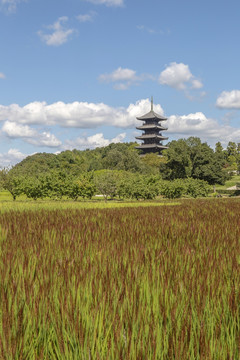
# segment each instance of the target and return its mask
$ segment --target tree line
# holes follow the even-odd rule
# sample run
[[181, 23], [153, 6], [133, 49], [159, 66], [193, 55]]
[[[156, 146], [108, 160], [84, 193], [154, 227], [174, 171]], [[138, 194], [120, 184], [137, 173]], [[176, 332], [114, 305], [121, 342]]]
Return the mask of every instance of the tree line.
[[80, 198], [89, 199], [98, 194], [102, 194], [106, 199], [115, 197], [128, 199], [154, 199], [158, 194], [169, 198], [174, 198], [182, 196], [206, 196], [210, 189], [209, 185], [222, 184], [233, 174], [240, 171], [240, 144], [230, 142], [225, 150], [218, 141], [214, 150], [206, 143], [202, 143], [200, 139], [195, 137], [184, 139], [174, 140], [168, 144], [169, 148], [163, 152], [162, 158], [152, 153], [141, 158], [139, 151], [135, 149], [135, 143], [113, 144], [103, 148], [82, 151], [76, 150], [63, 152], [57, 155], [53, 154], [41, 153], [28, 157], [11, 169], [1, 169], [0, 174], [0, 184], [2, 188], [9, 191], [14, 199], [23, 194], [32, 199], [45, 198], [60, 199], [64, 197], [76, 200]]
[[49, 173], [40, 175], [37, 178], [28, 176], [28, 178], [11, 176], [7, 171], [1, 171], [1, 177], [2, 187], [10, 192], [14, 201], [19, 196], [23, 194], [28, 198], [33, 200], [48, 198], [58, 200], [65, 198], [76, 200], [81, 199], [90, 199], [95, 195], [102, 195], [105, 200], [117, 198], [122, 200], [126, 199], [147, 200], [154, 199], [160, 195], [172, 199], [181, 197], [183, 195], [194, 197], [205, 197], [211, 189], [210, 185], [204, 180], [188, 178], [189, 179], [176, 179], [172, 181], [163, 180], [159, 175], [144, 175], [137, 173], [132, 173], [120, 170], [99, 170], [94, 172], [85, 173], [75, 177], [70, 176], [61, 171], [53, 171]]

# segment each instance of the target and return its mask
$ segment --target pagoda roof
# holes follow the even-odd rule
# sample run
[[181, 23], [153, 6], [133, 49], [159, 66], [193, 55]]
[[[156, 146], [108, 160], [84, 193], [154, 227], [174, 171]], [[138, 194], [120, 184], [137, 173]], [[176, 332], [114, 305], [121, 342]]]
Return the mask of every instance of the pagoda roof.
[[137, 149], [151, 149], [155, 148], [162, 149], [169, 149], [167, 148], [169, 147], [158, 144], [144, 144], [134, 147]]
[[147, 139], [152, 139], [150, 138], [154, 139], [167, 140], [168, 138], [169, 137], [165, 137], [157, 134], [144, 134], [135, 138], [137, 139], [141, 139], [139, 140], [144, 139], [142, 140]]
[[165, 130], [169, 129], [158, 124], [144, 124], [144, 125], [137, 127], [135, 128], [139, 130], [155, 129], [164, 130]]
[[160, 120], [163, 121], [167, 120], [167, 118], [156, 113], [152, 110], [150, 111], [146, 114], [142, 116], [138, 117], [137, 116], [137, 120], [145, 120], [156, 119], [160, 121]]

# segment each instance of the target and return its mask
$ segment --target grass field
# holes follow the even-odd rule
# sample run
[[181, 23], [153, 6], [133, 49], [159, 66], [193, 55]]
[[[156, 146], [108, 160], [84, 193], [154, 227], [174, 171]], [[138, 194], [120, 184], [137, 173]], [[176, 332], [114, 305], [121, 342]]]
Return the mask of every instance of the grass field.
[[116, 201], [111, 201], [105, 202], [104, 200], [80, 201], [75, 201], [67, 200], [59, 201], [39, 200], [35, 201], [31, 200], [18, 200], [14, 201], [10, 200], [0, 202], [0, 213], [12, 211], [39, 211], [44, 210], [48, 211], [53, 210], [73, 210], [96, 209], [104, 209], [123, 208], [130, 207], [130, 208], [156, 206], [171, 206], [180, 205], [180, 202], [171, 200], [162, 199], [159, 201]]
[[[123, 208], [81, 209], [79, 203], [58, 203], [58, 210], [48, 202], [33, 202], [36, 211], [23, 210], [27, 203], [21, 200], [10, 208], [10, 202], [6, 201], [7, 207], [0, 212], [0, 358], [8, 360], [29, 359], [72, 359], [115, 360], [178, 359], [239, 360], [240, 330], [240, 200], [236, 199], [180, 200], [177, 205], [145, 206], [136, 207], [134, 203]], [[100, 202], [102, 208], [105, 202]]]
[[216, 186], [216, 190], [221, 189], [227, 189], [236, 185], [236, 183], [240, 183], [240, 175], [234, 175], [230, 180], [226, 181], [227, 182], [223, 185], [218, 185]]

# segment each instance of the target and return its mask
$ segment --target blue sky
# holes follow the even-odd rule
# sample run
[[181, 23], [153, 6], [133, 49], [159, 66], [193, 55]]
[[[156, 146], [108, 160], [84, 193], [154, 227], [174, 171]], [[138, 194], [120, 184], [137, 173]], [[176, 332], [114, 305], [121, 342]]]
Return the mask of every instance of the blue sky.
[[138, 132], [135, 128], [138, 122], [135, 117], [150, 111], [150, 97], [154, 97], [154, 110], [168, 117], [167, 123], [169, 140], [192, 136], [198, 136], [212, 146], [219, 140], [225, 147], [229, 141], [240, 142], [240, 50], [239, 43], [240, 27], [239, 22], [240, 4], [238, 0], [203, 1], [188, 0], [50, 0], [0, 0], [0, 167], [9, 166], [36, 152], [58, 152], [68, 149], [84, 149], [107, 145], [111, 142], [133, 141]]

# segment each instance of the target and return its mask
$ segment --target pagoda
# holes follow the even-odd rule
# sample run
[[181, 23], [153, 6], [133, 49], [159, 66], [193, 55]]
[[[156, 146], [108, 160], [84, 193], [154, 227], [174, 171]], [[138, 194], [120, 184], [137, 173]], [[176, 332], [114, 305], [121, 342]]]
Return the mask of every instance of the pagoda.
[[169, 138], [162, 136], [161, 131], [167, 130], [167, 128], [162, 126], [160, 122], [168, 120], [167, 118], [162, 116], [158, 114], [153, 111], [153, 99], [151, 99], [151, 111], [144, 115], [136, 118], [139, 120], [144, 122], [142, 126], [135, 127], [136, 129], [144, 131], [141, 136], [137, 136], [136, 139], [143, 140], [142, 144], [135, 148], [143, 151], [142, 155], [149, 153], [156, 153], [160, 155], [163, 149], [167, 149], [167, 146], [162, 145], [162, 141]]

